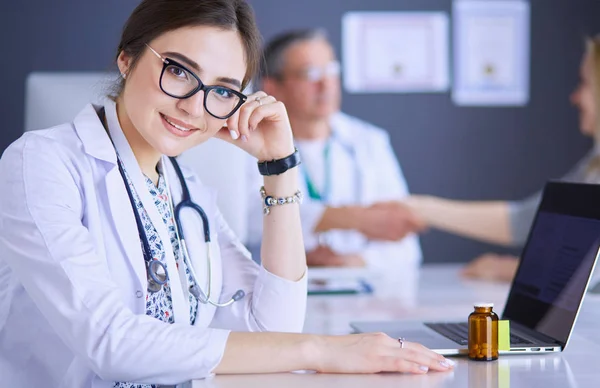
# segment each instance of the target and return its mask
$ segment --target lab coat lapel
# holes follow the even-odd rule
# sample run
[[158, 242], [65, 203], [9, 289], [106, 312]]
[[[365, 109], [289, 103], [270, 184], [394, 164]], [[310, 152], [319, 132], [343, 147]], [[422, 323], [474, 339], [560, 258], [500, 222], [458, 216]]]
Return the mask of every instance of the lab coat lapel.
[[139, 285], [143, 287], [146, 283], [146, 272], [140, 243], [134, 216], [121, 176], [118, 170], [115, 149], [98, 115], [98, 110], [102, 107], [89, 104], [74, 119], [74, 127], [86, 153], [95, 158], [106, 163], [108, 171], [104, 177], [105, 197], [108, 204], [111, 219], [128, 262], [136, 276]]
[[116, 166], [116, 154], [112, 143], [97, 113], [103, 106], [95, 106], [89, 103], [75, 118], [73, 122], [75, 130], [83, 145], [85, 152], [89, 155], [95, 158], [109, 163]]
[[146, 272], [142, 249], [134, 214], [120, 173], [116, 165], [112, 170], [108, 172], [105, 178], [105, 185], [107, 192], [107, 196], [111, 214], [111, 218], [116, 229], [118, 237], [125, 251], [128, 261], [133, 268], [140, 285], [146, 287], [147, 283]]
[[[165, 255], [169, 277], [169, 283], [171, 290], [173, 305], [174, 318], [175, 322], [180, 323], [189, 324], [189, 300], [185, 298], [181, 282], [179, 278], [173, 251], [171, 247], [170, 237], [166, 226], [150, 194], [146, 188], [145, 178], [125, 137], [120, 127], [116, 113], [116, 105], [110, 102], [105, 105], [106, 114], [106, 118], [111, 138], [127, 173], [133, 184], [139, 197], [159, 236], [164, 247]], [[127, 206], [130, 206], [127, 199]], [[139, 237], [134, 240], [139, 241]]]

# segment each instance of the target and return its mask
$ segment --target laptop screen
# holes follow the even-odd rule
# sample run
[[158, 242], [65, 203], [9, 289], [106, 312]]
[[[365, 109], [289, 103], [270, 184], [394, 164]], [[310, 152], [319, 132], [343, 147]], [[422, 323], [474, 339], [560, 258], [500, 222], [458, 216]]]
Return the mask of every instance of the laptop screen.
[[592, 185], [557, 183], [549, 183], [546, 188], [526, 245], [507, 302], [502, 318], [511, 320], [550, 337], [564, 345], [568, 339], [591, 275], [600, 244], [600, 186]]

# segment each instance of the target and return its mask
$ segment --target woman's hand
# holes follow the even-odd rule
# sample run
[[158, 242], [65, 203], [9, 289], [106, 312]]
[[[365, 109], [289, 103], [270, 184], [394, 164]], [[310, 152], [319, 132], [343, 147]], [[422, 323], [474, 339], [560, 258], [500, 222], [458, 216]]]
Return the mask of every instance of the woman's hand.
[[357, 229], [366, 237], [373, 240], [394, 241], [401, 241], [408, 233], [418, 233], [423, 231], [426, 226], [424, 222], [419, 216], [403, 203], [398, 201], [389, 201], [385, 202], [379, 202], [362, 209], [362, 216], [358, 218], [358, 222]]
[[402, 348], [399, 341], [381, 333], [373, 333], [369, 334], [357, 334], [338, 336], [317, 337], [318, 346], [315, 369], [320, 372], [331, 373], [367, 373], [390, 372], [400, 372], [422, 374], [431, 370], [438, 371], [446, 371], [453, 368], [454, 362], [416, 343], [404, 342]]
[[429, 209], [431, 207], [431, 203], [435, 201], [432, 197], [425, 195], [419, 195], [411, 194], [401, 200], [401, 203], [409, 209], [417, 216], [423, 224], [424, 229], [425, 228], [431, 227], [429, 218], [427, 218], [431, 216]]
[[247, 100], [237, 112], [227, 120], [227, 126], [222, 128], [216, 135], [220, 139], [225, 140], [236, 145], [261, 161], [279, 159], [289, 156], [294, 152], [293, 137], [287, 112], [283, 103], [261, 91], [248, 95]]
[[307, 264], [308, 266], [331, 267], [364, 267], [366, 264], [363, 258], [357, 254], [348, 254], [346, 255], [338, 254], [326, 246], [319, 245], [311, 251], [306, 253]]
[[462, 276], [467, 278], [491, 281], [504, 282], [508, 282], [512, 281], [517, 269], [519, 261], [517, 257], [510, 255], [504, 255], [492, 253], [487, 253], [478, 257], [465, 266], [461, 272]]

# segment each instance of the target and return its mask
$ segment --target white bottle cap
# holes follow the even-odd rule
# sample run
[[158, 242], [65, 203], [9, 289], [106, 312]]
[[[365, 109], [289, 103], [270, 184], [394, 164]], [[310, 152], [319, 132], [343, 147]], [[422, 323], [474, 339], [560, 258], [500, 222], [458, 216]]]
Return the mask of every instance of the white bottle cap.
[[478, 302], [480, 303], [475, 303], [474, 306], [476, 308], [492, 308], [494, 307], [494, 303], [488, 303]]

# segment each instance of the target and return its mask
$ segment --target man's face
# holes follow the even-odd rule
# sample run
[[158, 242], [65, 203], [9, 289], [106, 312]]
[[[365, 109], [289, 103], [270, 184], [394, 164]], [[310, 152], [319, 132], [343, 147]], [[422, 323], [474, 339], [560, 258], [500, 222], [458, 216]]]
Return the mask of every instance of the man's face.
[[333, 49], [325, 39], [314, 39], [293, 44], [284, 53], [282, 70], [280, 79], [272, 81], [272, 90], [267, 91], [285, 104], [290, 116], [302, 120], [319, 120], [328, 119], [330, 115], [336, 112], [340, 109], [341, 92], [340, 87], [340, 66], [336, 59]]

